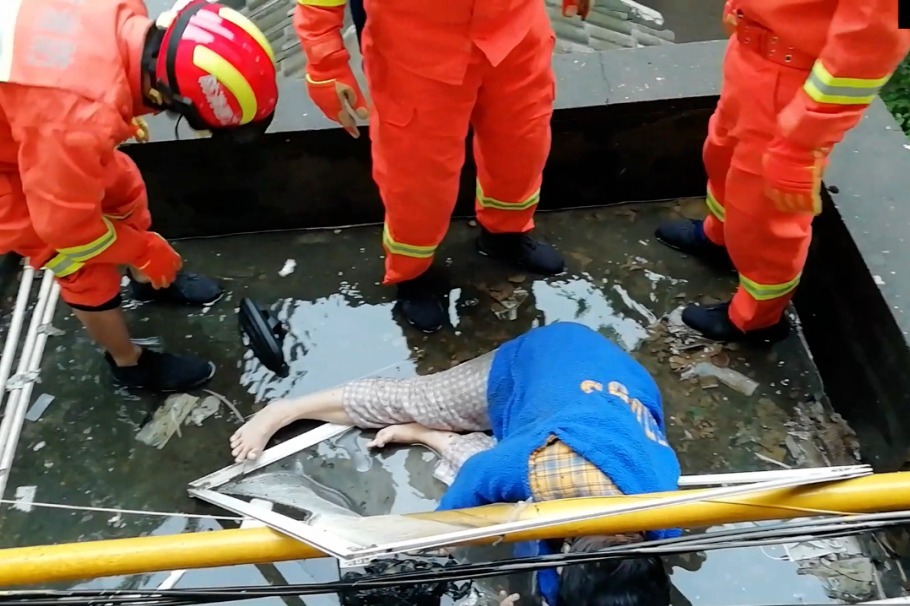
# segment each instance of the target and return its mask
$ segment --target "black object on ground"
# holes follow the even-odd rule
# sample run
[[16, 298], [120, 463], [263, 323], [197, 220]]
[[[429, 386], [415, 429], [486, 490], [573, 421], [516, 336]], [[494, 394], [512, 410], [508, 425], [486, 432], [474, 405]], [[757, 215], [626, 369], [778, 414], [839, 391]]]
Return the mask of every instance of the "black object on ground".
[[282, 343], [287, 331], [284, 325], [276, 318], [272, 317], [269, 311], [248, 298], [243, 298], [240, 302], [238, 313], [238, 319], [241, 331], [246, 337], [246, 343], [258, 360], [267, 368], [280, 377], [287, 377], [289, 373], [289, 368], [285, 360], [282, 348]]

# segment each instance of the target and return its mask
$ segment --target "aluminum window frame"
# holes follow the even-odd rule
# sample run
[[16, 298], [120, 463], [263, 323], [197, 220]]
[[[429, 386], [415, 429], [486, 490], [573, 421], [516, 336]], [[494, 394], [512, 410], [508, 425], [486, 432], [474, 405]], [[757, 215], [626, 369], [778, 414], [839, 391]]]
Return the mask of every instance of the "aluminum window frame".
[[[869, 475], [873, 472], [869, 465], [858, 465], [736, 473], [684, 476], [679, 479], [680, 494], [672, 497], [642, 498], [633, 504], [604, 507], [602, 499], [592, 499], [592, 505], [569, 514], [542, 516], [490, 524], [486, 526], [433, 534], [424, 537], [381, 543], [356, 543], [335, 534], [325, 527], [318, 527], [271, 510], [265, 510], [251, 502], [218, 492], [225, 484], [356, 428], [344, 425], [326, 423], [271, 448], [266, 449], [258, 459], [230, 465], [192, 482], [188, 486], [189, 495], [245, 517], [257, 520], [276, 531], [302, 542], [339, 560], [341, 566], [356, 566], [379, 557], [432, 549], [502, 536], [513, 532], [537, 530], [559, 525], [607, 517], [631, 512], [662, 508], [678, 504], [748, 495], [758, 492], [847, 479]], [[717, 486], [697, 494], [686, 494], [685, 488]], [[515, 504], [516, 512], [527, 504]], [[347, 523], [356, 523], [355, 518]]]

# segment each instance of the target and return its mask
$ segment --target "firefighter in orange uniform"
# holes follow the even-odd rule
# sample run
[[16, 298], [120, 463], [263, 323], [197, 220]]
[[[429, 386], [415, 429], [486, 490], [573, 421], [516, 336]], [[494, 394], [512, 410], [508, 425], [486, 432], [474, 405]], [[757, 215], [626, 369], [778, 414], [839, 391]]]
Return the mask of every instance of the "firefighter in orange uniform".
[[820, 187], [829, 152], [860, 119], [861, 115], [910, 49], [910, 31], [897, 29], [897, 0], [727, 0], [723, 22], [732, 34], [725, 57], [720, 101], [710, 120], [703, 155], [707, 176], [707, 217], [702, 221], [678, 221], [661, 225], [655, 234], [660, 241], [685, 253], [735, 266], [740, 284], [731, 302], [708, 306], [687, 306], [682, 317], [687, 325], [718, 341], [774, 341], [786, 337], [790, 327], [783, 313], [798, 284], [808, 252], [813, 217], [821, 212]]
[[229, 8], [202, 0], [183, 2], [153, 24], [141, 0], [4, 0], [0, 5], [0, 252], [15, 252], [57, 275], [61, 296], [104, 352], [116, 381], [125, 386], [165, 391], [183, 390], [205, 383], [214, 373], [214, 365], [202, 359], [144, 350], [131, 341], [121, 308], [121, 268], [127, 268], [133, 298], [196, 305], [212, 302], [223, 294], [218, 284], [204, 277], [180, 273], [182, 259], [161, 236], [151, 231], [145, 184], [135, 164], [116, 147], [130, 138], [148, 136], [137, 116], [159, 110], [180, 112], [194, 129], [211, 131], [213, 137], [246, 139], [265, 131], [277, 102], [274, 60], [265, 37], [249, 20]]
[[[555, 82], [551, 64], [555, 39], [543, 0], [449, 0], [429, 4], [403, 0], [365, 0], [366, 22], [361, 46], [372, 102], [369, 110], [352, 72], [341, 34], [345, 0], [300, 0], [293, 20], [308, 61], [306, 79], [309, 95], [329, 119], [338, 121], [356, 138], [355, 117], [369, 118], [374, 176], [386, 210], [383, 243], [386, 254], [384, 284], [397, 286], [397, 297], [406, 320], [428, 334], [441, 328], [447, 318], [442, 289], [429, 272], [437, 247], [446, 234], [457, 195], [469, 127], [474, 128], [473, 153], [477, 166], [476, 211], [481, 230], [477, 243], [478, 252], [543, 275], [563, 272], [564, 262], [557, 250], [530, 237], [551, 138], [550, 123], [555, 95]], [[563, 8], [565, 15], [587, 14], [590, 0], [567, 0]]]

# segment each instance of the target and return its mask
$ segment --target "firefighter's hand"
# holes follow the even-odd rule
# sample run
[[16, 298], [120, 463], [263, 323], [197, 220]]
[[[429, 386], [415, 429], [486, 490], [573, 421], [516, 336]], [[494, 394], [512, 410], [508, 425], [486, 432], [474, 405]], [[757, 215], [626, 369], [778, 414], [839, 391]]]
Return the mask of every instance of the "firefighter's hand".
[[765, 193], [779, 211], [793, 213], [805, 213], [817, 215], [821, 212], [821, 200], [820, 193], [823, 170], [827, 160], [828, 150], [800, 150], [782, 140], [774, 140], [764, 154], [762, 163], [765, 186]]
[[563, 0], [562, 7], [562, 15], [569, 18], [580, 16], [582, 20], [585, 20], [593, 7], [596, 0]]
[[368, 111], [366, 101], [349, 65], [346, 64], [339, 68], [327, 71], [308, 69], [306, 76], [306, 83], [309, 96], [319, 108], [328, 118], [341, 124], [352, 137], [358, 138], [360, 134], [356, 123], [357, 118], [368, 119]]
[[182, 268], [182, 259], [164, 238], [155, 232], [147, 232], [142, 235], [145, 239], [145, 248], [143, 252], [134, 264], [134, 268], [140, 273], [147, 278], [155, 289], [167, 288], [175, 279], [178, 271]]
[[732, 0], [726, 0], [723, 11], [722, 24], [728, 37], [732, 36], [735, 32], [738, 22], [736, 12], [733, 7]]

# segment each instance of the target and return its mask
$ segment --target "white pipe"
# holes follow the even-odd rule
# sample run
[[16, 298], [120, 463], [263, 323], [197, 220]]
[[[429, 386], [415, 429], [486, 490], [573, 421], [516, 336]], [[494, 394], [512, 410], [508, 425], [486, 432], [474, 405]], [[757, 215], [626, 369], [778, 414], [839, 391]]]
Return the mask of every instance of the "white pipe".
[[6, 384], [10, 374], [19, 342], [20, 335], [31, 290], [35, 271], [26, 260], [26, 264], [23, 269], [16, 301], [6, 339], [0, 359], [0, 405], [6, 396]]
[[25, 381], [23, 386], [12, 390], [0, 431], [0, 499], [3, 498], [12, 463], [18, 443], [34, 384], [34, 380], [28, 376], [39, 370], [48, 334], [42, 328], [50, 325], [55, 311], [60, 289], [52, 272], [45, 270], [38, 299], [30, 323], [17, 373], [22, 374]]
[[167, 578], [159, 585], [157, 589], [162, 590], [168, 590], [173, 589], [176, 585], [181, 579], [188, 570], [177, 570], [171, 572]]
[[821, 468], [827, 472], [834, 470], [851, 470], [872, 469], [865, 465], [846, 465], [817, 468], [802, 468], [782, 470], [776, 470], [753, 472], [739, 472], [715, 474], [707, 474], [687, 476], [681, 476], [678, 482], [680, 488], [745, 484], [764, 481], [813, 477]]
[[[16, 373], [20, 378], [24, 378], [31, 360], [31, 356], [38, 333], [43, 313], [52, 284], [48, 279], [49, 272], [45, 272], [39, 291], [38, 298], [35, 304], [20, 354]], [[18, 389], [10, 389], [10, 396], [0, 428], [0, 453], [8, 440], [19, 399]], [[2, 491], [0, 491], [0, 498], [2, 498]]]

